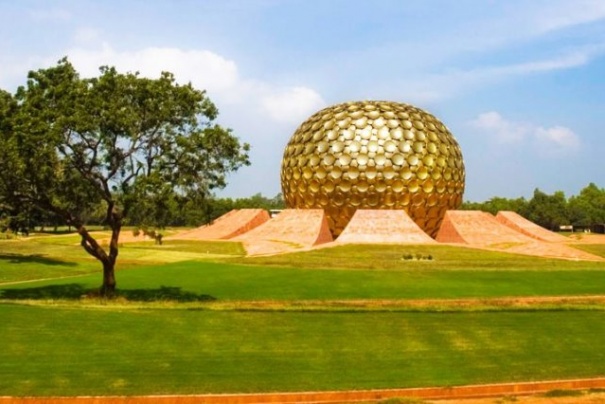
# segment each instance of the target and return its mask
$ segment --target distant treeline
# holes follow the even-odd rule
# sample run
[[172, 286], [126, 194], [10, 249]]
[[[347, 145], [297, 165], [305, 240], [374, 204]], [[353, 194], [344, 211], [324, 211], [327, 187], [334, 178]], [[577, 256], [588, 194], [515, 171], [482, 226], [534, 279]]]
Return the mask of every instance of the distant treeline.
[[[258, 194], [246, 198], [231, 198], [207, 197], [194, 200], [176, 197], [168, 200], [157, 200], [151, 199], [140, 204], [140, 209], [132, 213], [124, 225], [144, 228], [157, 229], [180, 226], [197, 226], [208, 223], [233, 209], [252, 208], [260, 208], [268, 210], [283, 209], [285, 205], [281, 193], [271, 198]], [[61, 219], [48, 212], [40, 211], [31, 206], [21, 205], [15, 208], [0, 205], [0, 232], [8, 231], [26, 233], [35, 230], [52, 231], [66, 224]], [[86, 225], [103, 225], [106, 208], [105, 204], [102, 203], [83, 215], [86, 219]]]
[[533, 222], [551, 230], [557, 230], [562, 226], [572, 225], [578, 227], [587, 227], [605, 224], [605, 189], [599, 187], [592, 183], [582, 189], [578, 195], [567, 198], [563, 191], [557, 191], [550, 195], [535, 188], [533, 197], [528, 200], [524, 198], [510, 199], [499, 197], [495, 197], [485, 202], [464, 202], [460, 209], [467, 210], [481, 210], [495, 214], [499, 211], [514, 211]]
[[[548, 194], [536, 189], [531, 199], [520, 198], [512, 199], [496, 197], [484, 202], [464, 202], [460, 209], [467, 210], [480, 210], [495, 214], [499, 211], [514, 211], [535, 223], [552, 230], [558, 230], [560, 226], [570, 225], [587, 227], [597, 224], [605, 224], [605, 190], [591, 183], [580, 191], [579, 195], [568, 197], [561, 191]], [[161, 228], [173, 226], [197, 226], [208, 223], [233, 209], [252, 208], [259, 208], [270, 210], [286, 208], [281, 192], [273, 197], [266, 197], [259, 193], [247, 198], [229, 198], [213, 197], [195, 200], [177, 198], [157, 206], [150, 200], [149, 208], [133, 213], [126, 224], [130, 226]], [[22, 206], [18, 211], [0, 210], [0, 231], [8, 230], [25, 232], [41, 227], [48, 230], [64, 225], [62, 221], [44, 212]], [[103, 225], [105, 206], [100, 205], [89, 213], [87, 221], [88, 225]]]

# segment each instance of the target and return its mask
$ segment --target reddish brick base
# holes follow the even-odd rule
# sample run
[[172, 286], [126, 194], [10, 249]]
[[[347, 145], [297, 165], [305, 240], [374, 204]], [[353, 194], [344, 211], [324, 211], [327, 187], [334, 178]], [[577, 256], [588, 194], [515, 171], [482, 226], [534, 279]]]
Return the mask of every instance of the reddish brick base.
[[451, 211], [446, 212], [440, 229], [435, 240], [446, 243], [466, 244], [473, 247], [536, 256], [575, 260], [605, 261], [603, 258], [571, 247], [563, 243], [555, 243], [542, 241], [532, 238], [501, 223], [490, 213], [479, 211]]
[[258, 255], [284, 253], [300, 249], [309, 248], [316, 245], [333, 241], [324, 211], [320, 209], [285, 209], [275, 217], [266, 222], [262, 225], [242, 235], [231, 239], [235, 241], [241, 241], [249, 255]]
[[515, 212], [509, 211], [499, 211], [495, 218], [501, 223], [512, 229], [517, 231], [525, 235], [541, 241], [554, 242], [564, 242], [569, 241], [566, 237], [547, 230], [544, 228], [526, 219]]
[[166, 238], [167, 239], [196, 240], [229, 239], [245, 233], [261, 225], [270, 219], [269, 213], [263, 209], [234, 209], [214, 221], [213, 223], [188, 231]]
[[408, 244], [416, 244], [435, 243], [435, 241], [429, 236], [402, 210], [374, 210], [358, 209], [344, 230], [337, 239], [336, 242], [341, 243], [371, 243], [378, 244], [385, 243]]

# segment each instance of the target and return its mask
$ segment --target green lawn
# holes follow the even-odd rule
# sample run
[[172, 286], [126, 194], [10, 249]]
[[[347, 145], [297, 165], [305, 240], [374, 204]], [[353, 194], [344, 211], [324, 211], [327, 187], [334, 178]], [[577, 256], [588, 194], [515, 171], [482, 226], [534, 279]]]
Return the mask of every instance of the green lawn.
[[[600, 262], [575, 261], [556, 259], [542, 258], [524, 255], [520, 255], [462, 247], [456, 247], [444, 245], [420, 245], [416, 246], [398, 245], [344, 245], [339, 247], [318, 249], [310, 251], [263, 257], [239, 258], [230, 261], [267, 266], [283, 266], [311, 268], [325, 268], [389, 270], [420, 270], [431, 269], [454, 270], [543, 270], [605, 269], [605, 263]], [[595, 246], [585, 245], [584, 249], [598, 255], [605, 257], [605, 249], [602, 245]], [[401, 258], [412, 255], [432, 259], [410, 260], [405, 260]]]
[[[345, 246], [271, 257], [245, 258], [239, 243], [176, 241], [157, 246], [150, 242], [123, 244], [117, 278], [120, 297], [113, 302], [81, 297], [100, 286], [100, 266], [83, 252], [71, 234], [19, 241], [0, 241], [0, 395], [177, 394], [385, 388], [452, 385], [605, 376], [605, 304], [553, 304], [546, 306], [479, 309], [489, 299], [507, 297], [576, 296], [605, 295], [605, 264], [545, 259], [447, 246]], [[396, 307], [373, 307], [372, 302], [403, 301], [435, 299], [435, 305], [412, 311]], [[475, 298], [478, 310], [446, 305], [450, 299]], [[326, 305], [310, 310], [303, 302], [323, 301]], [[347, 306], [346, 302], [364, 301], [360, 306]], [[409, 254], [426, 259], [404, 260]]]
[[251, 392], [383, 388], [422, 386], [445, 386], [480, 383], [602, 376], [605, 372], [605, 312], [483, 313], [289, 313], [139, 310], [75, 309], [0, 305], [0, 316], [4, 326], [0, 338], [0, 395], [149, 394], [187, 394], [211, 392]]
[[[523, 270], [506, 271], [500, 270], [399, 270], [388, 271], [364, 270], [347, 271], [343, 270], [299, 269], [190, 261], [134, 269], [117, 273], [119, 293], [131, 299], [151, 300], [155, 297], [187, 301], [197, 296], [221, 300], [298, 300], [377, 299], [425, 299], [486, 298], [516, 296], [548, 296], [605, 295], [605, 271], [587, 270], [561, 270], [557, 271]], [[0, 298], [77, 298], [100, 285], [100, 273], [82, 277], [0, 286]]]
[[22, 241], [0, 241], [0, 283], [12, 282], [80, 275], [99, 271], [100, 267], [96, 260], [88, 256], [79, 246], [71, 244], [51, 243], [40, 243], [32, 240]]
[[[18, 240], [0, 241], [0, 284], [4, 283], [74, 276], [93, 273], [100, 273], [101, 269], [100, 263], [89, 255], [79, 246], [78, 237], [72, 234], [57, 236], [49, 236]], [[215, 242], [177, 241], [167, 240], [160, 246], [156, 245], [151, 241], [132, 243], [126, 243], [121, 246], [117, 267], [122, 270], [135, 268], [142, 265], [161, 264], [189, 260], [201, 260], [216, 259], [226, 256], [236, 256], [245, 254], [241, 243], [225, 242]]]
[[245, 251], [241, 243], [229, 241], [206, 241], [184, 240], [165, 240], [162, 245], [156, 245], [154, 241], [149, 241], [133, 243], [128, 243], [123, 245], [124, 250], [132, 254], [133, 250], [144, 250], [147, 254], [151, 251], [158, 251], [162, 253], [172, 252], [187, 253], [196, 253], [200, 259], [199, 254], [214, 255], [239, 256], [245, 255]]
[[574, 247], [585, 251], [599, 256], [605, 257], [605, 244], [575, 244]]

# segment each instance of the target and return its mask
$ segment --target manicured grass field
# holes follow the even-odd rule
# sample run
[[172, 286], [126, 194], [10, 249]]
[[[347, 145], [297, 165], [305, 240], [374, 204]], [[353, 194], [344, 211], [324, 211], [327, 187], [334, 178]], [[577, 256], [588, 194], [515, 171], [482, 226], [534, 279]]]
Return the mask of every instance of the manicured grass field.
[[[256, 265], [273, 266], [288, 266], [298, 268], [329, 268], [373, 270], [423, 270], [430, 269], [453, 270], [504, 270], [508, 271], [529, 269], [534, 270], [557, 270], [592, 269], [601, 270], [605, 268], [605, 263], [599, 262], [576, 261], [542, 258], [469, 248], [443, 245], [420, 245], [414, 246], [392, 245], [346, 245], [333, 248], [326, 248], [303, 252], [263, 257], [241, 258], [235, 261]], [[601, 245], [582, 245], [586, 250], [591, 249], [592, 253], [605, 257], [605, 248]], [[402, 258], [410, 255], [414, 257], [418, 256], [431, 259], [411, 260], [406, 260]]]
[[85, 254], [77, 245], [56, 243], [39, 243], [32, 240], [18, 241], [8, 240], [10, 241], [0, 241], [0, 283], [40, 279], [55, 278], [85, 274], [99, 271], [99, 264], [93, 259]]
[[[519, 296], [560, 296], [605, 295], [605, 271], [587, 270], [560, 270], [556, 271], [522, 270], [509, 271], [499, 270], [394, 270], [390, 271], [362, 270], [349, 271], [341, 270], [299, 269], [188, 261], [122, 271], [117, 273], [119, 294], [135, 300], [172, 299], [184, 301], [211, 299], [226, 300], [306, 300], [369, 299], [429, 299], [484, 298]], [[96, 273], [81, 277], [12, 285], [0, 286], [0, 298], [21, 299], [31, 298], [59, 299], [64, 297], [75, 299], [99, 286], [101, 276]]]
[[188, 394], [210, 392], [251, 392], [381, 388], [421, 386], [442, 386], [505, 381], [519, 381], [602, 376], [605, 369], [605, 311], [588, 312], [496, 313], [378, 313], [222, 312], [179, 310], [143, 310], [81, 309], [0, 305], [3, 328], [0, 338], [0, 395], [151, 394]]
[[[560, 296], [605, 296], [605, 264], [544, 259], [446, 246], [345, 246], [271, 257], [245, 258], [239, 243], [166, 242], [162, 247], [149, 242], [123, 244], [117, 275], [119, 298], [113, 301], [82, 297], [97, 289], [101, 281], [100, 266], [83, 252], [71, 234], [0, 243], [0, 395], [175, 394], [325, 390], [435, 386], [605, 376], [605, 303], [569, 305], [556, 303], [545, 306], [480, 308], [493, 298]], [[408, 299], [435, 300], [436, 304], [419, 309], [379, 306], [382, 301], [404, 302]], [[448, 300], [470, 298], [472, 306], [463, 308], [447, 304]], [[310, 310], [303, 302], [325, 302]], [[361, 302], [358, 306], [348, 306], [346, 301]], [[403, 259], [410, 254], [423, 259]]]
[[[0, 283], [15, 282], [33, 280], [74, 276], [100, 272], [100, 265], [98, 261], [86, 254], [79, 244], [78, 236], [69, 234], [58, 236], [34, 237], [30, 239], [0, 241]], [[173, 241], [169, 240], [159, 246], [150, 241], [123, 244], [120, 252], [117, 269], [130, 269], [142, 265], [161, 264], [189, 260], [201, 260], [216, 259], [223, 256], [235, 256], [245, 254], [243, 248], [240, 243], [219, 242]]]
[[605, 257], [605, 244], [575, 244], [574, 247], [585, 251], [599, 256]]

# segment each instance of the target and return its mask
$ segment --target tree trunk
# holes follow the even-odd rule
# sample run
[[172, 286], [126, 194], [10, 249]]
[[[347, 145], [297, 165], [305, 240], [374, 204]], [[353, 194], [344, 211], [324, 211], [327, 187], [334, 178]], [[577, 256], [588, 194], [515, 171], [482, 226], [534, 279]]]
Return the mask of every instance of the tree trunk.
[[103, 272], [104, 274], [102, 290], [102, 295], [106, 297], [113, 297], [116, 288], [115, 273], [115, 265], [118, 255], [119, 249], [118, 242], [121, 229], [121, 220], [114, 214], [111, 222], [112, 234], [109, 246], [109, 253], [107, 257], [107, 262], [103, 262]]
[[117, 255], [117, 251], [110, 255], [108, 255], [102, 247], [98, 243], [88, 232], [84, 225], [79, 224], [77, 227], [79, 233], [81, 237], [81, 245], [85, 250], [89, 254], [101, 262], [103, 267], [103, 282], [100, 291], [100, 295], [104, 297], [114, 297], [116, 288], [115, 271], [115, 264]]
[[111, 297], [115, 294], [116, 286], [115, 272], [114, 271], [115, 263], [109, 262], [103, 262], [103, 283], [100, 289], [101, 296], [106, 297]]

